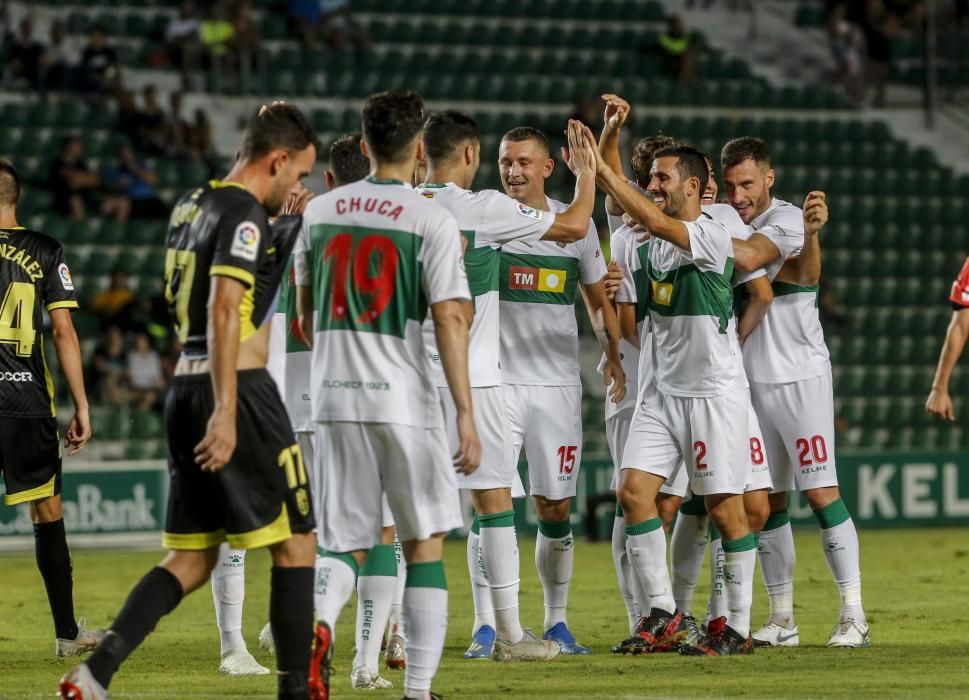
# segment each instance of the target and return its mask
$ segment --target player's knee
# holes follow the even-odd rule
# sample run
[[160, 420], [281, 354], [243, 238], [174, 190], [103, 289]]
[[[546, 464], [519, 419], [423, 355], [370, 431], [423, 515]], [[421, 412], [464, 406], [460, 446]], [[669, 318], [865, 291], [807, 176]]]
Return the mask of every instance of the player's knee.
[[674, 496], [665, 495], [661, 494], [657, 499], [657, 508], [659, 516], [662, 520], [664, 529], [668, 530], [671, 525], [682, 502], [681, 498]]
[[750, 529], [754, 532], [761, 532], [771, 512], [770, 503], [767, 497], [762, 495], [758, 497], [745, 497], [744, 505]]
[[788, 506], [788, 492], [782, 491], [783, 492], [772, 493], [768, 496], [770, 511], [773, 513], [779, 513], [787, 510]]
[[50, 497], [34, 501], [29, 502], [29, 512], [31, 520], [33, 524], [40, 524], [54, 522], [63, 518], [63, 511], [61, 499], [59, 495], [55, 495]]
[[829, 505], [840, 498], [840, 489], [836, 486], [813, 489], [804, 492], [805, 499], [812, 510], [817, 511]]
[[270, 553], [275, 567], [310, 567], [314, 565], [316, 549], [316, 535], [312, 533], [295, 533], [285, 540], [270, 547]]
[[539, 519], [554, 522], [563, 522], [570, 519], [571, 505], [571, 499], [551, 500], [538, 496], [535, 499], [537, 515]]

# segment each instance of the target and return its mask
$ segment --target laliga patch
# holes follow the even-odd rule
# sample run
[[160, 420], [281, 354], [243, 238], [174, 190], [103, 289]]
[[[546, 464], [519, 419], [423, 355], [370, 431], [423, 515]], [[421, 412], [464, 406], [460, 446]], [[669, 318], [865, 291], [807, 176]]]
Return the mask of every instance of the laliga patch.
[[544, 218], [544, 212], [535, 209], [520, 203], [517, 206], [519, 213], [524, 216], [540, 221]]
[[63, 289], [67, 291], [74, 291], [74, 286], [71, 274], [66, 263], [61, 263], [58, 267], [58, 273]]
[[231, 255], [251, 262], [255, 261], [258, 253], [260, 235], [260, 231], [256, 224], [250, 221], [244, 221], [238, 225], [235, 231], [232, 244], [230, 250]]

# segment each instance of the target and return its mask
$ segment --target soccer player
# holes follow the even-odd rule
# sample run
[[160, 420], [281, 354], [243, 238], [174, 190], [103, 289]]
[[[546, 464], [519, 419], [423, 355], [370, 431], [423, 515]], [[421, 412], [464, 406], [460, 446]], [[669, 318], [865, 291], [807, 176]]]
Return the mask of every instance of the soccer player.
[[[856, 529], [839, 492], [834, 454], [834, 416], [831, 364], [816, 306], [819, 265], [800, 265], [796, 259], [803, 249], [819, 262], [817, 234], [826, 219], [826, 207], [822, 216], [807, 215], [798, 207], [770, 196], [775, 177], [766, 143], [759, 139], [745, 136], [726, 143], [720, 157], [729, 201], [753, 233], [747, 241], [735, 241], [736, 266], [744, 271], [765, 267], [772, 282], [775, 298], [762, 323], [748, 336], [743, 356], [751, 386], [752, 400], [761, 422], [774, 487], [770, 497], [771, 514], [760, 537], [759, 557], [770, 600], [770, 618], [754, 635], [760, 646], [796, 646], [800, 640], [793, 613], [794, 544], [788, 516], [788, 491], [798, 486], [819, 521], [824, 554], [841, 595], [840, 618], [827, 643], [833, 647], [864, 647], [870, 645], [870, 632], [862, 605], [859, 547]], [[815, 211], [823, 207], [823, 198], [810, 197], [805, 206]]]
[[[331, 630], [351, 593], [357, 568], [381, 538], [382, 494], [386, 494], [402, 544], [408, 571], [402, 616], [408, 637], [404, 697], [427, 700], [444, 645], [447, 623], [447, 588], [442, 558], [443, 534], [462, 523], [454, 472], [473, 473], [480, 461], [480, 446], [473, 415], [468, 370], [469, 288], [461, 257], [461, 236], [454, 217], [413, 190], [409, 182], [422, 149], [423, 104], [417, 93], [396, 91], [371, 94], [362, 110], [363, 143], [372, 165], [370, 177], [315, 198], [307, 208], [296, 256], [299, 319], [303, 336], [313, 340], [313, 417], [317, 424], [317, 459], [323, 466], [321, 537], [325, 551], [320, 580], [324, 589], [317, 615], [324, 630]], [[430, 306], [441, 360], [457, 410], [458, 449], [451, 464], [439, 398], [424, 350], [421, 327]]]
[[[166, 297], [183, 350], [166, 404], [171, 486], [163, 543], [170, 553], [137, 584], [106, 635], [86, 663], [73, 668], [60, 682], [60, 696], [74, 700], [105, 699], [110, 680], [120, 665], [183, 597], [206, 583], [224, 540], [236, 548], [269, 547], [273, 562], [269, 614], [278, 656], [278, 698], [326, 698], [324, 684], [311, 667], [314, 537], [315, 522], [303, 459], [277, 390], [265, 369], [270, 324], [266, 324], [285, 261], [277, 258], [267, 218], [279, 213], [295, 183], [309, 173], [316, 158], [317, 142], [311, 126], [296, 108], [276, 103], [250, 118], [237, 159], [225, 180], [212, 181], [185, 194], [172, 210], [166, 242]], [[326, 651], [322, 631], [318, 631], [316, 650]]]
[[[588, 654], [590, 649], [578, 643], [568, 627], [566, 613], [574, 556], [570, 517], [571, 500], [575, 495], [581, 459], [582, 436], [581, 385], [578, 356], [578, 333], [574, 309], [579, 283], [588, 297], [590, 317], [601, 316], [610, 343], [602, 373], [617, 402], [625, 396], [625, 380], [619, 356], [619, 330], [615, 313], [606, 296], [603, 281], [606, 271], [595, 226], [590, 218], [586, 237], [574, 243], [543, 241], [529, 245], [518, 241], [502, 247], [500, 275], [500, 329], [502, 380], [512, 439], [511, 463], [516, 465], [523, 447], [528, 464], [530, 488], [539, 522], [535, 560], [544, 595], [544, 639], [559, 642], [562, 654]], [[522, 126], [505, 133], [499, 147], [499, 171], [504, 191], [520, 203], [522, 212], [536, 219], [567, 210], [565, 204], [545, 196], [545, 181], [555, 168], [546, 136], [536, 129]]]
[[951, 421], [955, 419], [952, 400], [948, 390], [951, 375], [969, 336], [969, 259], [968, 257], [957, 278], [953, 283], [950, 296], [953, 312], [940, 355], [930, 394], [926, 403], [926, 411], [942, 419]]
[[18, 225], [16, 210], [21, 190], [19, 175], [10, 161], [0, 159], [0, 407], [0, 469], [5, 485], [4, 503], [9, 506], [27, 503], [34, 528], [36, 561], [45, 586], [55, 628], [55, 652], [58, 657], [80, 654], [94, 648], [103, 633], [86, 630], [74, 617], [72, 566], [66, 538], [61, 499], [61, 456], [51, 380], [44, 356], [42, 331], [44, 307], [50, 318], [55, 349], [76, 409], [69, 423], [64, 444], [75, 455], [92, 436], [78, 338], [71, 319], [71, 310], [78, 308], [73, 281], [60, 244], [52, 238]]
[[[469, 533], [469, 549], [481, 552], [473, 560], [472, 579], [480, 563], [491, 601], [477, 601], [472, 644], [464, 658], [491, 658], [502, 660], [548, 659], [560, 653], [555, 641], [538, 640], [531, 631], [522, 629], [519, 613], [519, 563], [511, 489], [517, 469], [510, 457], [509, 425], [501, 387], [498, 290], [501, 246], [517, 241], [530, 244], [545, 241], [572, 243], [586, 237], [595, 197], [594, 159], [581, 139], [567, 161], [578, 179], [574, 202], [559, 214], [530, 209], [504, 194], [493, 190], [469, 191], [480, 164], [480, 144], [477, 124], [472, 117], [452, 109], [430, 115], [424, 127], [424, 150], [428, 165], [427, 180], [417, 191], [453, 213], [468, 244], [464, 259], [476, 311], [470, 333], [470, 376], [478, 430], [482, 443], [482, 464], [472, 475], [458, 477], [459, 488], [470, 489], [480, 534]], [[425, 324], [425, 344], [432, 363], [437, 369], [437, 380], [448, 425], [453, 422], [454, 407], [448, 396], [431, 325]], [[491, 611], [490, 619], [481, 615], [482, 608]], [[457, 435], [449, 435], [453, 446]]]

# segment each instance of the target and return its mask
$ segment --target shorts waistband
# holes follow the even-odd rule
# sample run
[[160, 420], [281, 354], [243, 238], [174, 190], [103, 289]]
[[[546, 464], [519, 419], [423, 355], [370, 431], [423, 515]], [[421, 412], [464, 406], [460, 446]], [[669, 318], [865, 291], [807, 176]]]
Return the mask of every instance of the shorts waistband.
[[[237, 370], [237, 381], [240, 385], [245, 384], [261, 383], [266, 380], [273, 381], [267, 369], [263, 368], [254, 368], [256, 369]], [[186, 386], [205, 384], [211, 384], [211, 374], [208, 372], [198, 374], [180, 375], [173, 377], [173, 385]]]

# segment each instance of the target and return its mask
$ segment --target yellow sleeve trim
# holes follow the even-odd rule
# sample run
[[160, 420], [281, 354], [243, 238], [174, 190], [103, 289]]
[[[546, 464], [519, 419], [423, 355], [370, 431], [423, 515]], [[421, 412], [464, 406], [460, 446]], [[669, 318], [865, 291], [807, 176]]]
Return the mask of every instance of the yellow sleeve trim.
[[226, 538], [230, 547], [240, 549], [254, 549], [264, 547], [284, 541], [291, 536], [291, 532], [287, 507], [284, 502], [281, 507], [280, 515], [271, 523], [261, 528], [243, 533], [227, 533]]
[[53, 497], [55, 490], [56, 473], [48, 482], [41, 486], [31, 489], [11, 494], [5, 494], [4, 501], [7, 506], [14, 506], [22, 503], [40, 500], [46, 498]]
[[255, 286], [255, 278], [253, 274], [244, 269], [229, 265], [212, 265], [209, 272], [210, 276], [223, 276], [232, 278], [242, 282], [249, 287]]
[[64, 308], [69, 309], [74, 309], [79, 308], [78, 302], [73, 300], [69, 300], [67, 301], [53, 302], [46, 307], [48, 311]]
[[218, 530], [213, 532], [181, 534], [175, 533], [163, 532], [162, 539], [162, 544], [165, 549], [184, 551], [198, 551], [212, 548], [224, 542], [226, 538], [224, 530]]

